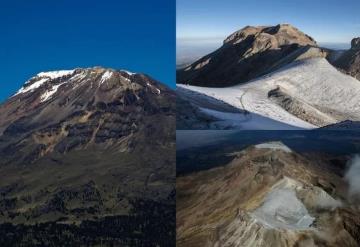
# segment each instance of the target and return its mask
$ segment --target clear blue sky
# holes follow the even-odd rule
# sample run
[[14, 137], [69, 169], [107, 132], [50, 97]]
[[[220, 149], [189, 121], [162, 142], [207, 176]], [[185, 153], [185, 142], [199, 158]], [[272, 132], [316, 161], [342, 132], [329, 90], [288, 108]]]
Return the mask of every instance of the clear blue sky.
[[134, 0], [130, 1], [112, 0], [58, 0], [54, 1], [46, 0], [9, 0], [0, 2], [0, 102], [17, 91], [28, 78], [42, 71], [68, 69], [79, 67], [102, 66], [129, 70], [136, 72], [143, 72], [171, 86], [175, 86], [175, 2], [159, 0]]
[[204, 39], [222, 39], [231, 33], [247, 25], [274, 25], [280, 23], [289, 23], [297, 27], [314, 38], [319, 42], [349, 43], [354, 36], [360, 36], [360, 0], [177, 0], [177, 37], [179, 40]]

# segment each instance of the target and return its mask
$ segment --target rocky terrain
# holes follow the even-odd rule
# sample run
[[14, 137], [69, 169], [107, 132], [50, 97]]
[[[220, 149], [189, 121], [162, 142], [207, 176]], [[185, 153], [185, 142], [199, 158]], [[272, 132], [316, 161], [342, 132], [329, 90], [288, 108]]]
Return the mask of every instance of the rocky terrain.
[[201, 86], [218, 87], [222, 87], [234, 85], [245, 82], [273, 71], [299, 58], [312, 57], [325, 57], [327, 53], [324, 49], [319, 48], [313, 38], [303, 33], [296, 28], [288, 24], [280, 24], [276, 26], [247, 26], [240, 30], [233, 33], [224, 40], [222, 47], [207, 55], [185, 68], [178, 70], [177, 75], [177, 83], [187, 84]]
[[131, 246], [172, 246], [174, 241], [175, 194], [174, 190], [175, 172], [175, 93], [165, 86], [145, 75], [125, 71], [96, 67], [90, 68], [40, 73], [27, 81], [19, 91], [0, 106], [0, 178], [0, 242], [12, 246], [57, 246], [65, 243], [70, 246]]
[[351, 42], [351, 47], [349, 50], [341, 52], [340, 54], [336, 54], [335, 53], [333, 57], [330, 57], [330, 61], [331, 61], [333, 65], [340, 69], [342, 71], [354, 77], [359, 80], [360, 80], [360, 37], [357, 38], [354, 38]]
[[357, 199], [350, 192], [346, 172], [346, 162], [351, 157], [343, 156], [339, 157], [328, 154], [313, 153], [305, 156], [296, 152], [279, 142], [269, 142], [248, 147], [236, 153], [235, 158], [226, 165], [181, 176], [177, 178], [177, 246], [308, 246], [360, 246], [360, 210]]

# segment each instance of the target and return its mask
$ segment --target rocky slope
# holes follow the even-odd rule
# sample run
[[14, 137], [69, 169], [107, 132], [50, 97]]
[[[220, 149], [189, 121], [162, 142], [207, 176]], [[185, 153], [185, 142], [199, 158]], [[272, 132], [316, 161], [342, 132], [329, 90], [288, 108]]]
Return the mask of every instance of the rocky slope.
[[256, 27], [248, 26], [240, 30], [235, 32], [225, 39], [222, 47], [212, 53], [207, 55], [185, 68], [178, 70], [177, 79], [178, 83], [202, 86], [223, 87], [237, 84], [248, 81], [252, 79], [273, 71], [297, 59], [313, 57], [326, 57], [327, 51], [317, 47], [316, 42], [310, 37], [289, 24], [280, 24], [276, 26], [260, 26]]
[[177, 246], [350, 246], [360, 246], [360, 210], [355, 201], [348, 197], [348, 187], [344, 179], [345, 163], [341, 162], [333, 163], [327, 158], [314, 154], [310, 157], [305, 157], [293, 151], [281, 143], [275, 142], [252, 146], [237, 153], [236, 157], [227, 165], [182, 176], [177, 178]]
[[[67, 239], [69, 245], [95, 244], [108, 244], [129, 245], [134, 244], [150, 246], [156, 245], [167, 246], [174, 240], [170, 225], [174, 215], [175, 143], [175, 93], [146, 75], [96, 67], [92, 68], [40, 73], [26, 82], [17, 93], [0, 106], [0, 170], [2, 175], [0, 182], [1, 199], [0, 212], [0, 223], [10, 223], [7, 227], [9, 232], [1, 235], [1, 241], [12, 245], [33, 244], [28, 236], [32, 236], [34, 241], [46, 245], [52, 240], [61, 241], [63, 234], [72, 236]], [[114, 230], [93, 234], [91, 229], [102, 225]], [[162, 238], [154, 238], [153, 232], [163, 232]], [[34, 229], [33, 224], [43, 224]], [[148, 205], [149, 210], [145, 210], [144, 205]]]
[[351, 42], [351, 48], [332, 59], [332, 64], [341, 70], [359, 80], [360, 80], [360, 37], [356, 38], [354, 38]]

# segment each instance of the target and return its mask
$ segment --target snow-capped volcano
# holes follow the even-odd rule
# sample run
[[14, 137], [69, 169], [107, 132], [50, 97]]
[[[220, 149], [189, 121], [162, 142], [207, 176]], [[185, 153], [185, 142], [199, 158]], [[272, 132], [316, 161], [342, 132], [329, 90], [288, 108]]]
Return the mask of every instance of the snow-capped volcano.
[[224, 102], [240, 109], [290, 125], [308, 129], [327, 125], [346, 120], [360, 121], [360, 82], [352, 77], [344, 74], [340, 72], [327, 62], [326, 58], [311, 58], [296, 61], [270, 74], [261, 77], [244, 84], [223, 88], [200, 87], [178, 84], [180, 88], [200, 93], [208, 96], [220, 102]]
[[[23, 86], [14, 96], [21, 94], [30, 93], [40, 89], [45, 92], [40, 96], [42, 102], [51, 99], [56, 93], [61, 86], [67, 84], [72, 84], [73, 87], [77, 87], [81, 84], [91, 81], [91, 87], [95, 86], [94, 81], [100, 85], [107, 81], [116, 80], [120, 80], [131, 83], [133, 79], [137, 74], [124, 70], [117, 71], [112, 69], [107, 69], [99, 67], [95, 67], [93, 68], [82, 69], [66, 70], [52, 71], [46, 72], [42, 72], [33, 77], [29, 80], [25, 82]], [[158, 94], [162, 91], [152, 84], [148, 82], [144, 85]]]
[[[168, 235], [171, 227], [165, 228], [159, 222], [169, 222], [166, 217], [173, 219], [174, 204], [175, 154], [175, 92], [146, 75], [122, 70], [95, 67], [91, 68], [62, 71], [42, 72], [29, 79], [16, 94], [0, 105], [0, 173], [4, 175], [0, 179], [0, 190], [3, 203], [11, 202], [11, 207], [0, 206], [0, 228], [4, 228], [4, 223], [9, 227], [14, 227], [14, 232], [19, 232], [18, 227], [28, 226], [30, 232], [38, 231], [37, 223], [41, 222], [46, 229], [49, 224], [56, 233], [66, 228], [66, 234], [80, 234], [82, 223], [91, 221], [91, 228], [104, 226], [103, 222], [108, 222], [118, 234], [115, 238], [125, 238], [123, 233], [128, 231], [131, 236], [136, 230], [136, 239], [150, 239], [148, 229]], [[19, 236], [29, 236], [23, 231]], [[152, 212], [162, 212], [156, 216]], [[114, 239], [115, 243], [125, 244]], [[141, 206], [146, 205], [145, 211]]]
[[[0, 135], [12, 137], [10, 142], [3, 142], [0, 146], [0, 150], [8, 145], [18, 145], [11, 142], [22, 142], [21, 147], [26, 142], [21, 138], [26, 138], [29, 143], [36, 142], [34, 146], [43, 145], [42, 151], [31, 149], [30, 153], [35, 152], [33, 161], [59, 148], [60, 143], [69, 141], [69, 126], [76, 128], [77, 124], [87, 125], [91, 131], [86, 133], [86, 138], [80, 138], [75, 146], [84, 147], [93, 143], [99, 143], [101, 138], [104, 142], [107, 138], [112, 143], [135, 132], [144, 124], [144, 117], [154, 114], [159, 114], [170, 109], [168, 101], [174, 96], [172, 91], [162, 84], [143, 74], [129, 72], [125, 70], [118, 70], [99, 67], [92, 68], [79, 68], [72, 70], [67, 70], [44, 72], [39, 73], [24, 83], [19, 91], [0, 106]], [[52, 138], [39, 138], [34, 136], [34, 132], [43, 131], [55, 125], [58, 132], [49, 134]], [[102, 126], [107, 129], [106, 134], [100, 136]], [[111, 124], [111, 132], [107, 132], [109, 128], [104, 126]], [[25, 162], [33, 162], [24, 155]], [[6, 153], [0, 162], [6, 162]], [[23, 159], [18, 158], [18, 163]], [[47, 147], [51, 144], [51, 148]], [[62, 147], [66, 149], [70, 147]], [[9, 158], [13, 156], [9, 154]]]

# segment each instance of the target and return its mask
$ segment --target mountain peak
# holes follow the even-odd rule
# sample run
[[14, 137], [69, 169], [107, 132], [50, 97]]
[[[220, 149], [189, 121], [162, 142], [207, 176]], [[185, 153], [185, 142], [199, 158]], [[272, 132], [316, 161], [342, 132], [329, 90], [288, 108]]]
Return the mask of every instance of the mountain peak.
[[89, 82], [93, 85], [94, 82], [98, 82], [99, 85], [104, 84], [103, 83], [112, 79], [120, 81], [123, 83], [131, 83], [131, 77], [138, 74], [137, 73], [133, 73], [126, 70], [117, 70], [110, 68], [106, 68], [98, 66], [93, 67], [85, 68], [78, 68], [70, 70], [57, 70], [51, 71], [41, 72], [37, 74], [25, 82], [24, 84], [17, 92], [13, 97], [22, 94], [34, 92], [40, 88], [45, 88], [50, 91], [44, 93], [41, 101], [47, 100], [52, 95], [56, 92], [59, 87], [70, 82], [74, 85], [83, 82]]
[[279, 24], [274, 26], [247, 26], [233, 33], [226, 38], [222, 46], [215, 51], [201, 58], [185, 68], [177, 71], [177, 82], [199, 86], [205, 86], [218, 87], [229, 86], [245, 82], [255, 78], [272, 72], [296, 60], [301, 59], [325, 56], [324, 52], [318, 47], [314, 39], [299, 30], [290, 24]]
[[224, 40], [224, 44], [237, 44], [247, 39], [253, 39], [259, 43], [265, 43], [272, 46], [279, 46], [293, 44], [298, 44], [304, 46], [308, 45], [313, 46], [317, 46], [317, 45], [314, 39], [300, 31], [300, 30], [290, 24], [285, 23], [283, 24], [279, 24], [275, 26], [247, 26], [235, 32], [229, 36]]
[[[137, 74], [122, 70], [98, 67], [91, 68], [79, 68], [71, 70], [65, 70], [42, 72], [28, 80], [20, 90], [0, 107], [0, 112], [4, 117], [0, 122], [0, 135], [9, 136], [19, 138], [31, 138], [26, 140], [33, 145], [37, 146], [42, 151], [31, 150], [32, 159], [25, 157], [19, 158], [19, 162], [34, 162], [53, 150], [43, 148], [49, 146], [50, 139], [44, 139], [44, 133], [52, 137], [50, 146], [62, 154], [75, 147], [84, 148], [89, 145], [94, 145], [101, 143], [111, 144], [116, 143], [120, 144], [125, 137], [129, 137], [139, 130], [139, 126], [144, 126], [145, 117], [155, 118], [166, 112], [172, 115], [174, 95], [170, 89], [153, 79], [143, 74]], [[72, 135], [84, 132], [82, 137]], [[12, 154], [6, 154], [10, 160]], [[4, 153], [1, 159], [6, 160]], [[103, 128], [99, 133], [98, 128]], [[56, 133], [51, 132], [56, 128]], [[76, 141], [76, 145], [70, 144]], [[125, 148], [130, 150], [129, 146]]]

